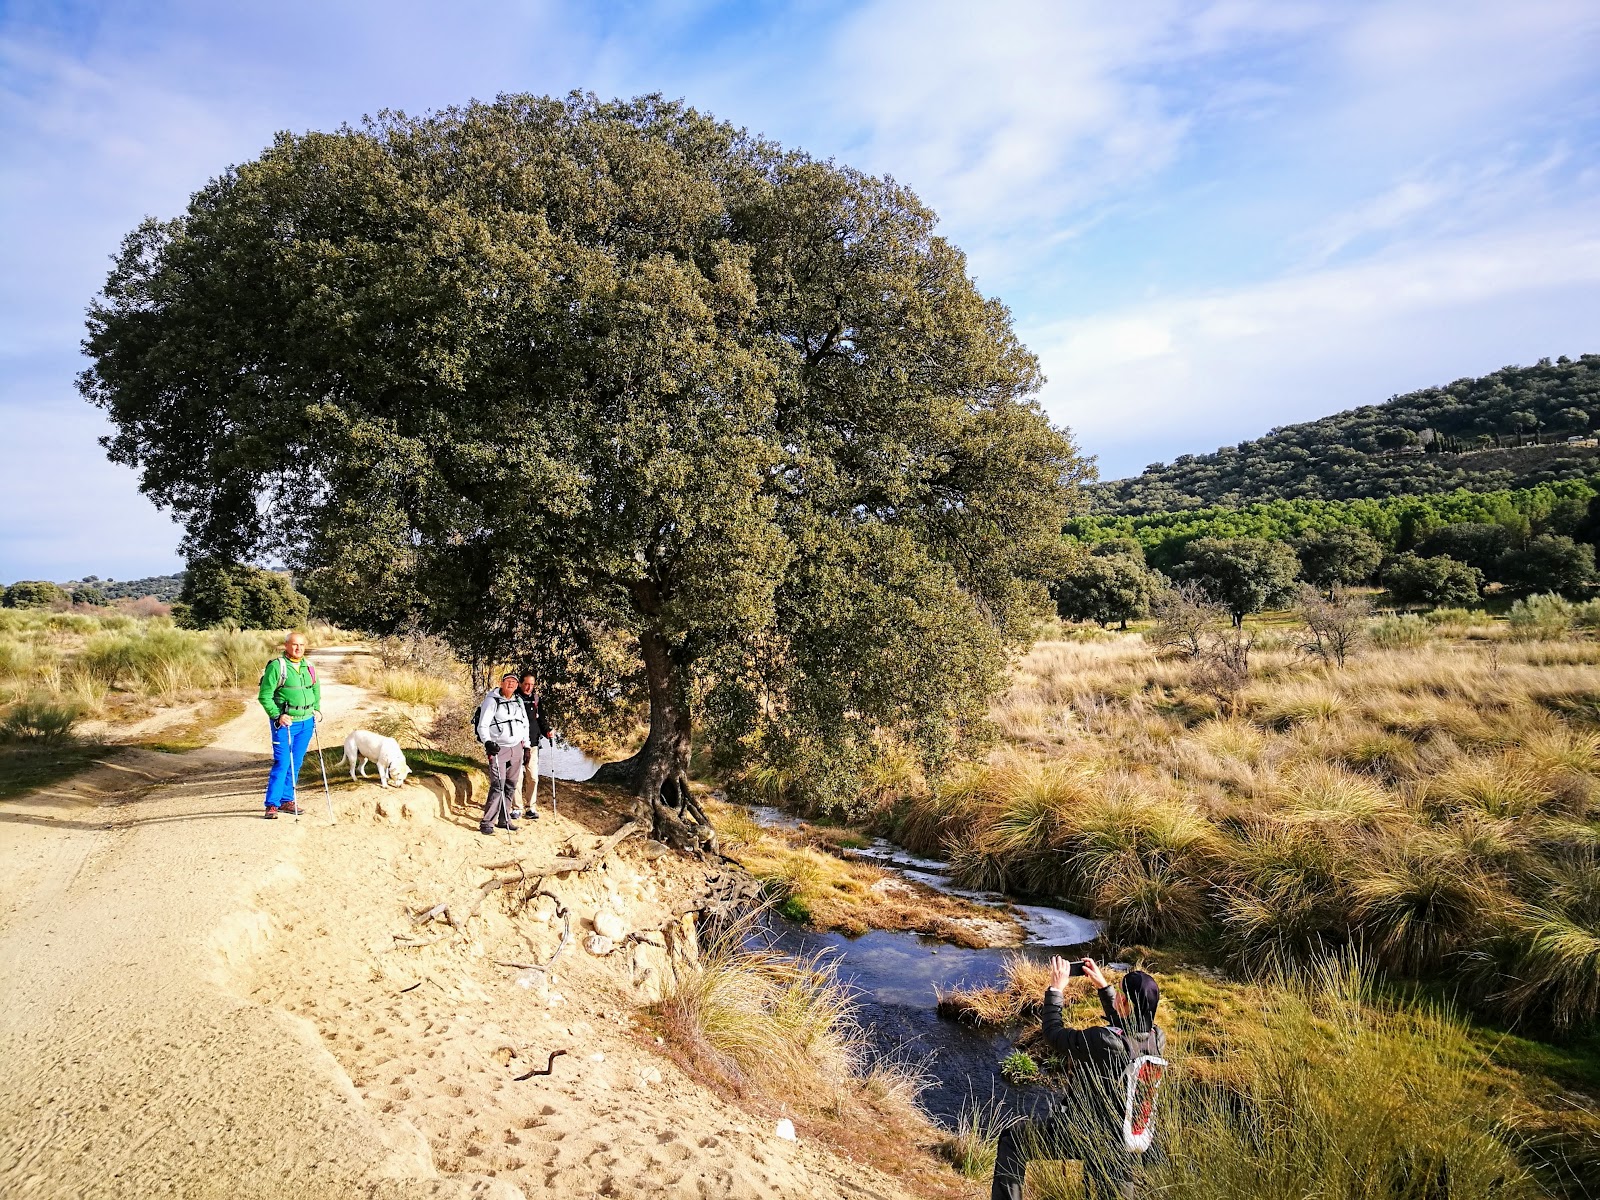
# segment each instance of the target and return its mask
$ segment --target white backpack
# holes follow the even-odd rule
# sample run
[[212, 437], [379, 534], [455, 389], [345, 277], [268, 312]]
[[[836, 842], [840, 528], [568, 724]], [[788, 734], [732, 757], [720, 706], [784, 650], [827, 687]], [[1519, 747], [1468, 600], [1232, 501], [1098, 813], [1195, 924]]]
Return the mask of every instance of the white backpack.
[[1124, 1073], [1124, 1099], [1122, 1129], [1124, 1150], [1140, 1154], [1149, 1148], [1153, 1141], [1156, 1103], [1162, 1079], [1169, 1065], [1168, 1061], [1154, 1052], [1157, 1048], [1155, 1030], [1137, 1038], [1118, 1030], [1129, 1051], [1130, 1062]]

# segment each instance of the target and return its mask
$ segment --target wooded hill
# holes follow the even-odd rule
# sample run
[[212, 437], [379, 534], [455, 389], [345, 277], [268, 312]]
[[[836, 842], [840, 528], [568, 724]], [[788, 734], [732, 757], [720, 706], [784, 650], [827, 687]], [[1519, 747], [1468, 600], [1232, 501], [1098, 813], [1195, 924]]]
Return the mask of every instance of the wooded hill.
[[1154, 464], [1137, 477], [1105, 483], [1091, 489], [1096, 514], [1133, 515], [1285, 499], [1339, 500], [1439, 493], [1462, 488], [1478, 491], [1519, 488], [1594, 474], [1600, 467], [1600, 450], [1592, 438], [1600, 422], [1600, 355], [1586, 354], [1576, 358], [1543, 359], [1529, 367], [1509, 366], [1483, 377], [1417, 391], [1313, 421], [1274, 429], [1263, 437], [1201, 455], [1181, 455], [1170, 464]]

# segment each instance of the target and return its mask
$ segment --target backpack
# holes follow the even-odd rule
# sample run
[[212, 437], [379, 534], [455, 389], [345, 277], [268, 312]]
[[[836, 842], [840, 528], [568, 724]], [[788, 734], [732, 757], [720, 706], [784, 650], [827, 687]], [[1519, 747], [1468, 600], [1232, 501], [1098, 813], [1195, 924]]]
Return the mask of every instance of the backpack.
[[1156, 1031], [1153, 1027], [1147, 1034], [1134, 1036], [1120, 1030], [1118, 1032], [1129, 1052], [1130, 1062], [1123, 1072], [1124, 1092], [1122, 1131], [1124, 1149], [1137, 1154], [1148, 1149], [1153, 1141], [1155, 1108], [1161, 1081], [1170, 1063], [1157, 1053]]

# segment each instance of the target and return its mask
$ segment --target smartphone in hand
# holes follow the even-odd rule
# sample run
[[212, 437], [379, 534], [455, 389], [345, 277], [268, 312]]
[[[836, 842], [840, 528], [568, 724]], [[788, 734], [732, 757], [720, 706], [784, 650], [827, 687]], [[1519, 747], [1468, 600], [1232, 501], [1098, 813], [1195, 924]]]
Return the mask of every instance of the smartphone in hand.
[[1084, 960], [1069, 960], [1068, 965], [1068, 972], [1069, 978], [1074, 977], [1083, 977], [1085, 974], [1085, 965]]

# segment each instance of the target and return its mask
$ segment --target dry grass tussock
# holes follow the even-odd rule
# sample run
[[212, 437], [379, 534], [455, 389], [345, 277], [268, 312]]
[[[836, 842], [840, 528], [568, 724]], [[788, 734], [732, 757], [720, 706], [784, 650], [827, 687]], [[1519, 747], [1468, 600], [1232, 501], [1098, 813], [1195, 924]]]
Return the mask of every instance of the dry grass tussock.
[[965, 882], [1065, 898], [1106, 921], [1109, 938], [1123, 945], [1204, 942], [1248, 970], [1270, 970], [1344, 947], [1364, 946], [1382, 971], [1439, 979], [1477, 1007], [1506, 1019], [1570, 1030], [1600, 1021], [1600, 907], [1595, 892], [1572, 883], [1600, 873], [1600, 644], [1577, 632], [1558, 640], [1513, 640], [1502, 625], [1459, 618], [1415, 622], [1425, 637], [1356, 654], [1342, 671], [1286, 651], [1252, 655], [1252, 678], [1228, 713], [1187, 676], [1191, 663], [1159, 657], [1136, 638], [1040, 643], [1023, 661], [993, 716], [1015, 743], [985, 763], [904, 801], [895, 813], [895, 835], [914, 850], [949, 855]]
[[916, 1100], [930, 1081], [923, 1067], [908, 1056], [875, 1056], [859, 1024], [856, 1005], [825, 957], [798, 958], [762, 948], [758, 935], [760, 915], [753, 913], [708, 937], [696, 966], [679, 970], [675, 988], [651, 1009], [658, 1028], [678, 1059], [695, 1075], [751, 1104], [827, 1125], [834, 1134], [844, 1127], [868, 1128], [906, 1143], [930, 1144], [935, 1136]]

